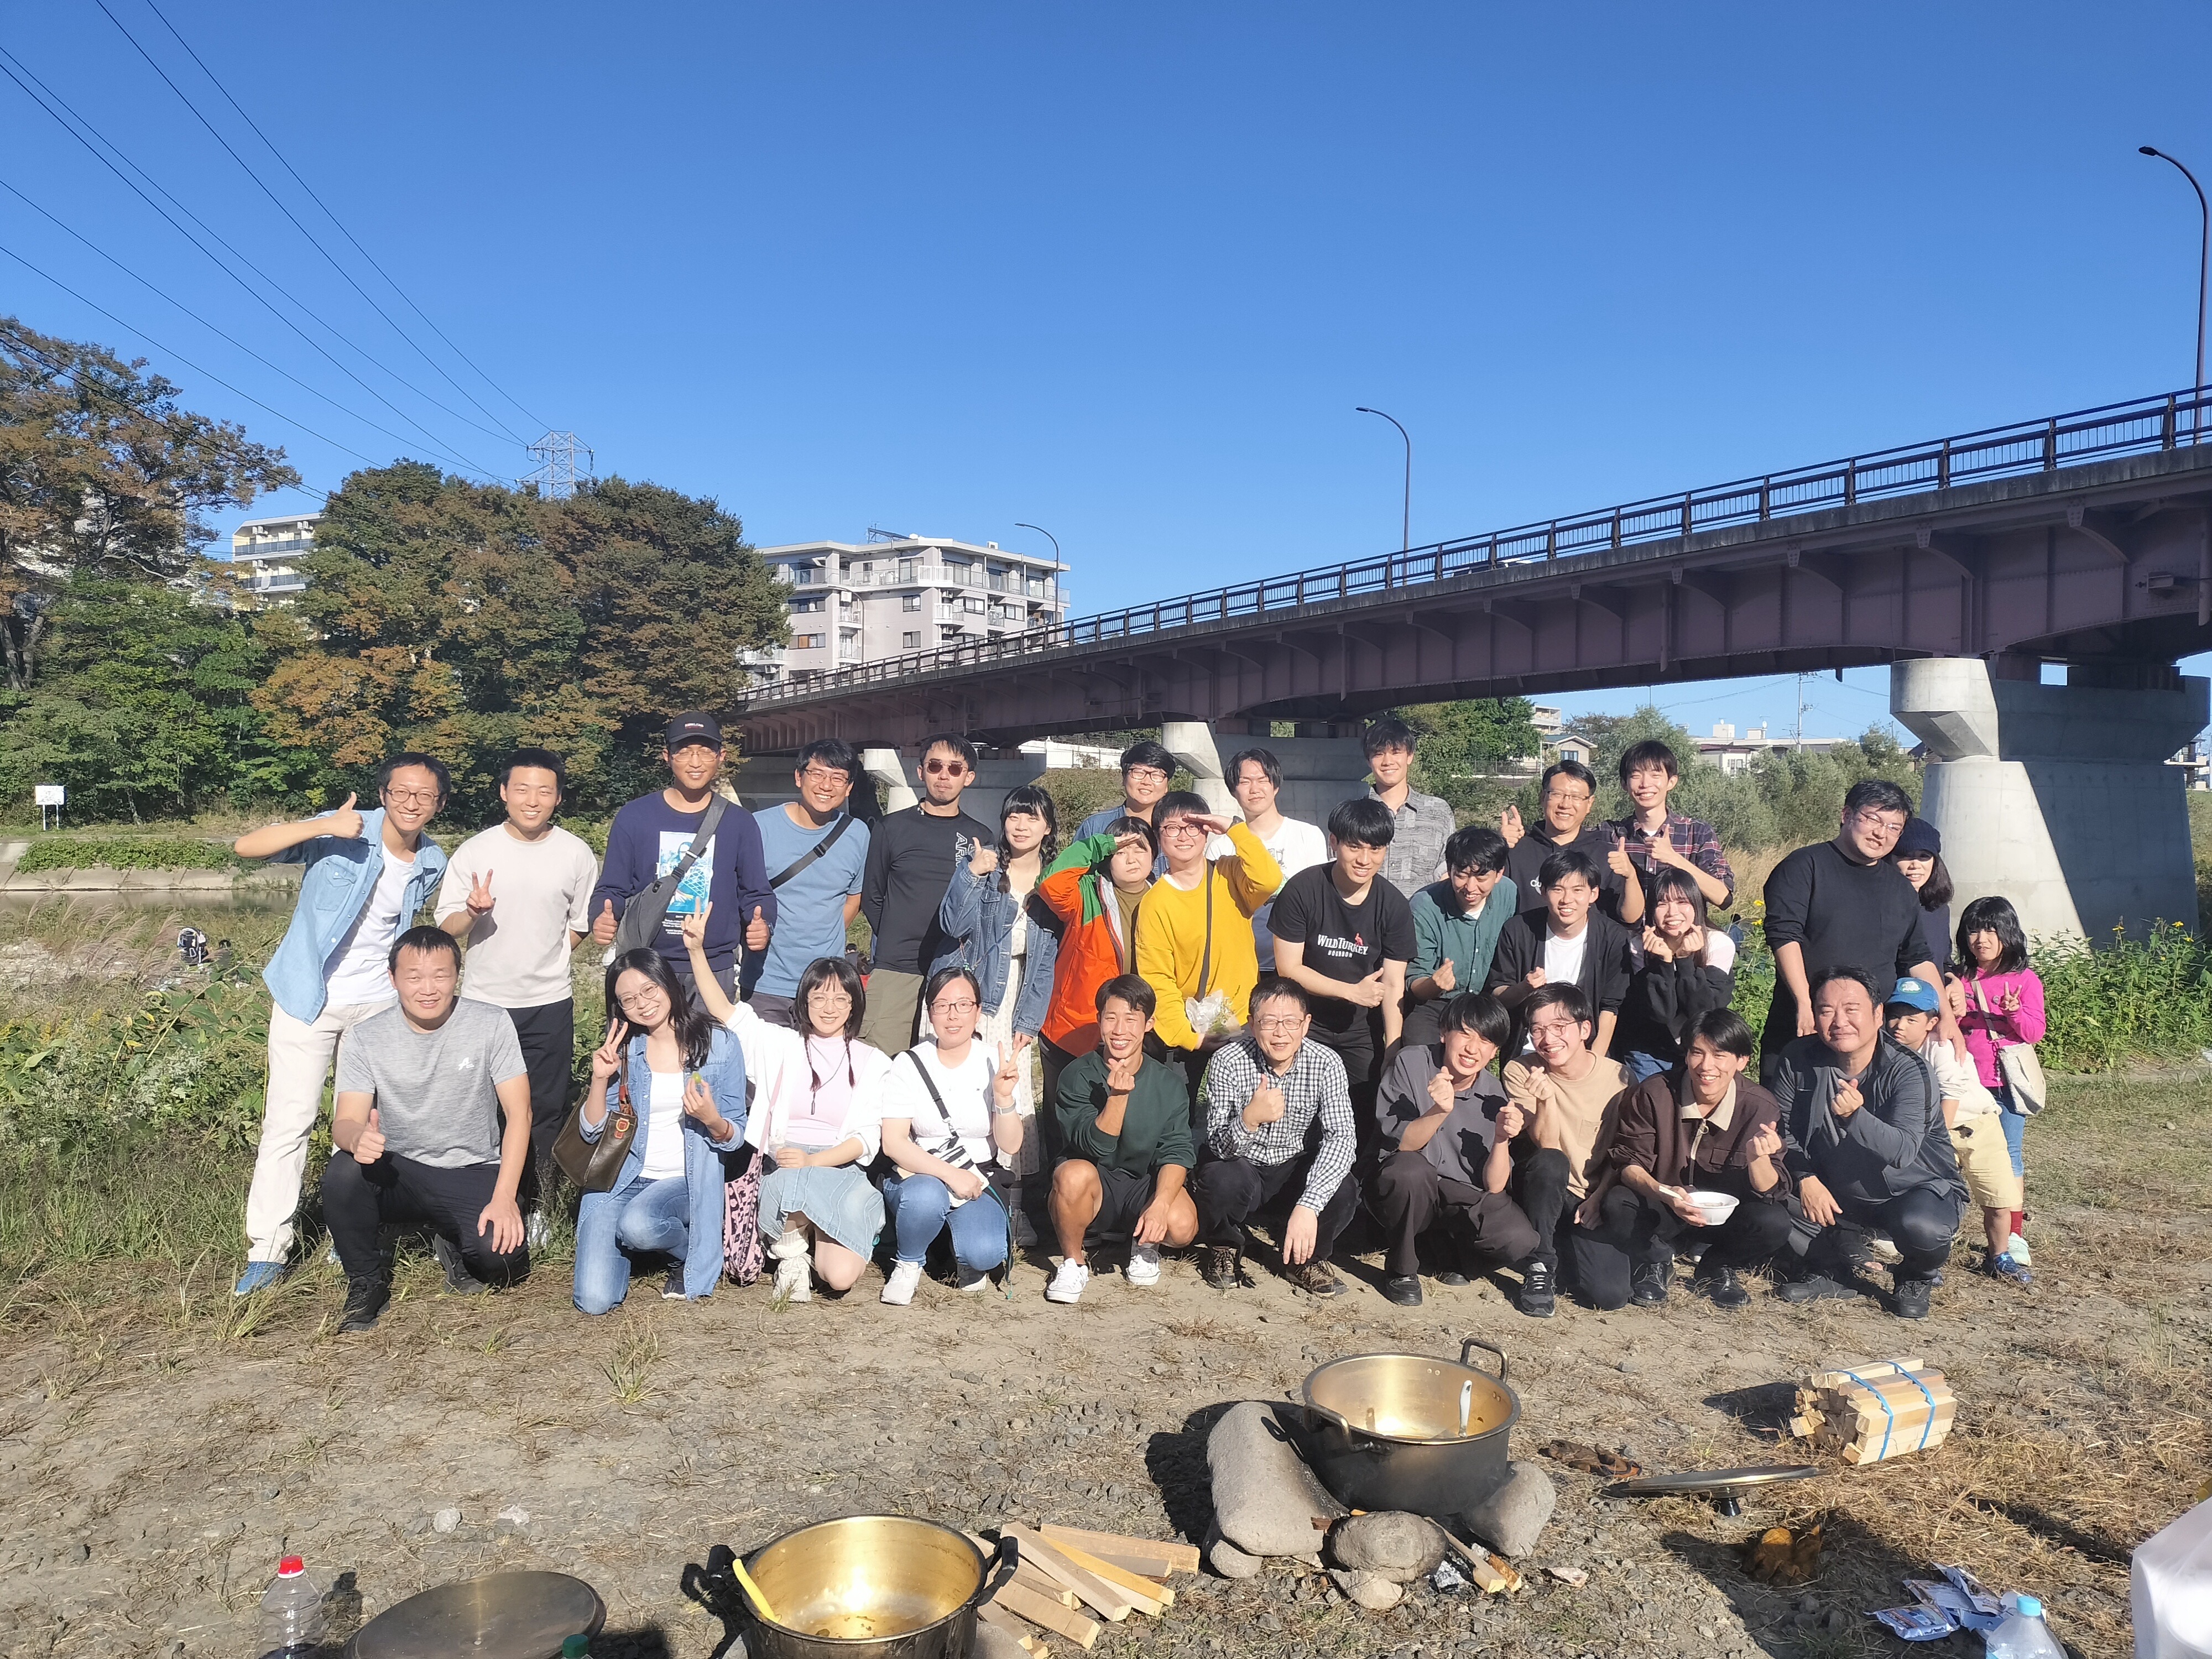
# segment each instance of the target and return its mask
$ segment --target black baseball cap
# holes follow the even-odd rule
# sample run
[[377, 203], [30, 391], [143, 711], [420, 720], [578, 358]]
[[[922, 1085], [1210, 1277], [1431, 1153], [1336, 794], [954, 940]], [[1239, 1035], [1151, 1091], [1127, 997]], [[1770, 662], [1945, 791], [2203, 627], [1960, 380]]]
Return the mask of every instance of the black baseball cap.
[[680, 713], [671, 719], [666, 727], [665, 747], [670, 754], [688, 744], [702, 743], [720, 750], [724, 745], [723, 735], [718, 719], [705, 711], [693, 710]]

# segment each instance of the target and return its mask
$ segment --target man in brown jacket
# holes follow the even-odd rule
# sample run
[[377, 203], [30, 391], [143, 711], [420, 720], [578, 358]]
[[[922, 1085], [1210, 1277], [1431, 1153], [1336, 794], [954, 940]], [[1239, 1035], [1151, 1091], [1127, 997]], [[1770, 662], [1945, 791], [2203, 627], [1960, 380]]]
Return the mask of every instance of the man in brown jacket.
[[[1764, 1262], [1783, 1247], [1790, 1230], [1790, 1181], [1784, 1167], [1778, 1104], [1771, 1094], [1741, 1076], [1756, 1054], [1754, 1035], [1741, 1017], [1724, 1007], [1709, 1011], [1694, 1024], [1680, 1072], [1649, 1077], [1621, 1096], [1613, 1135], [1599, 1161], [1602, 1167], [1572, 1234], [1573, 1254], [1582, 1293], [1596, 1307], [1656, 1306], [1667, 1298], [1677, 1244], [1699, 1258], [1698, 1276], [1718, 1308], [1740, 1308], [1750, 1300], [1735, 1270]], [[1693, 1193], [1736, 1200], [1718, 1220], [1691, 1197]]]

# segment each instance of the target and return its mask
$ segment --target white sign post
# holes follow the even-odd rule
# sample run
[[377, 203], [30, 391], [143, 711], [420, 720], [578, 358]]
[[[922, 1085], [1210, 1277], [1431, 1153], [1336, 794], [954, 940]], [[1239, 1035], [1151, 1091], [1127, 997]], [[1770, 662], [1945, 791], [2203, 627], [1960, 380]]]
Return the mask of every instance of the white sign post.
[[34, 786], [34, 804], [40, 808], [42, 829], [58, 829], [66, 797], [65, 787], [57, 784], [40, 784]]

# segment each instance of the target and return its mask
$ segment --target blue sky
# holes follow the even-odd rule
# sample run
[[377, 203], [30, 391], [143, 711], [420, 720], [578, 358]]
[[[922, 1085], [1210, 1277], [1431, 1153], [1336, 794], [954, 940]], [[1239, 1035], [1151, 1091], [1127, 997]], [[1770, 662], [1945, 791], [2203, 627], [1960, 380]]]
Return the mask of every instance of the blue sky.
[[[1386, 550], [1399, 536], [1399, 437], [1355, 404], [1388, 409], [1413, 433], [1416, 543], [2186, 384], [2193, 346], [2198, 218], [2185, 183], [2135, 146], [2169, 148], [2212, 179], [2212, 9], [2184, 4], [1627, 8], [1193, 6], [482, 7], [156, 3], [354, 235], [492, 382], [463, 366], [364, 265], [222, 101], [143, 0], [106, 5], [485, 414], [385, 324], [222, 150], [93, 0], [0, 1], [0, 44], [219, 232], [377, 361], [492, 432], [446, 414], [339, 343], [329, 348], [405, 413], [377, 404], [180, 239], [10, 83], [0, 80], [0, 178], [344, 410], [282, 379], [0, 191], [0, 242], [165, 345], [158, 350], [2, 257], [0, 313], [148, 355], [202, 408], [241, 420], [327, 488], [365, 455], [447, 455], [513, 478], [546, 424], [578, 431], [606, 471], [717, 497], [762, 544], [887, 527], [1036, 548], [1024, 520], [1060, 538], [1080, 611]], [[1688, 724], [1795, 722], [1794, 681], [1686, 687], [1666, 702]], [[1808, 732], [1854, 732], [1885, 714], [1884, 673], [1810, 682]], [[204, 370], [337, 441], [326, 443], [254, 407]], [[1571, 708], [1632, 707], [1630, 690], [1560, 699]]]

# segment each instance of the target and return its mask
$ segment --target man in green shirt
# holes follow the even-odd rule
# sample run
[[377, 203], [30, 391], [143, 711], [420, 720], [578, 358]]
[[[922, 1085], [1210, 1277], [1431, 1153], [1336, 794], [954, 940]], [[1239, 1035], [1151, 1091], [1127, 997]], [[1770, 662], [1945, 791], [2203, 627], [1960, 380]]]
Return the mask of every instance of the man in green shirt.
[[1457, 830], [1445, 843], [1446, 878], [1423, 888], [1412, 897], [1417, 952], [1408, 967], [1403, 1048], [1431, 1044], [1442, 1039], [1442, 1009], [1458, 994], [1482, 989], [1504, 927], [1518, 908], [1516, 884], [1504, 874], [1510, 850], [1502, 835], [1484, 826], [1472, 825]]
[[1196, 1237], [1199, 1218], [1187, 1185], [1195, 1156], [1190, 1126], [1190, 1101], [1182, 1068], [1150, 1059], [1143, 1050], [1157, 1004], [1152, 985], [1137, 975], [1109, 979], [1097, 992], [1099, 1047], [1070, 1063], [1061, 1075], [1054, 1106], [1063, 1155], [1054, 1173], [1049, 1208], [1063, 1259], [1045, 1293], [1050, 1302], [1077, 1303], [1091, 1275], [1086, 1250], [1111, 1238], [1130, 1239], [1127, 1278], [1133, 1286], [1147, 1287], [1158, 1283], [1160, 1246], [1187, 1247]]

